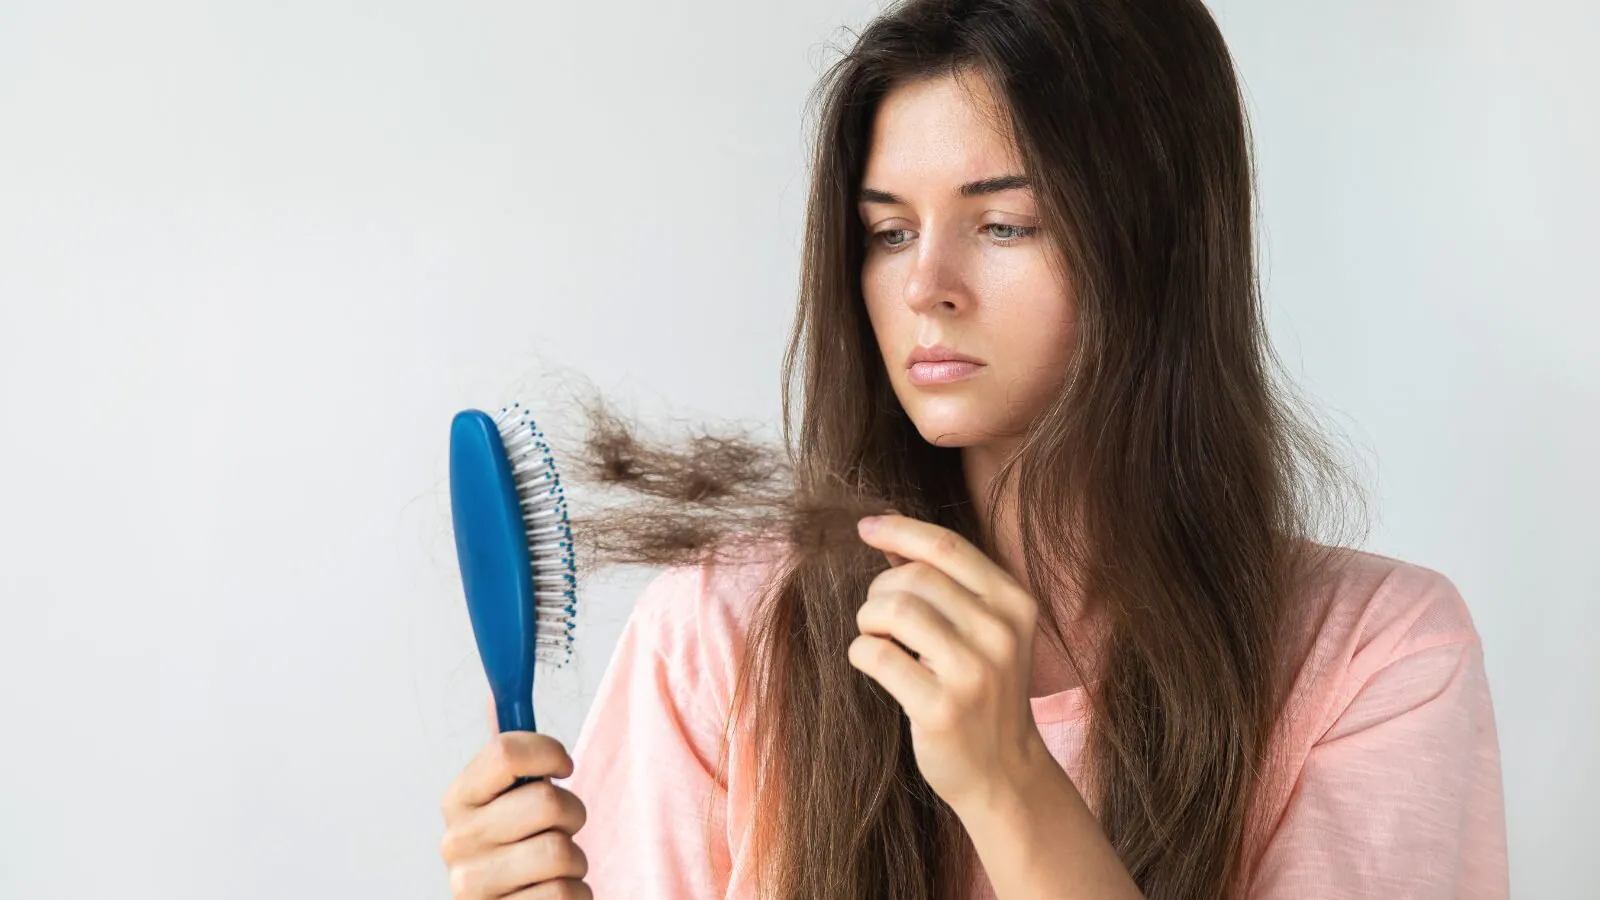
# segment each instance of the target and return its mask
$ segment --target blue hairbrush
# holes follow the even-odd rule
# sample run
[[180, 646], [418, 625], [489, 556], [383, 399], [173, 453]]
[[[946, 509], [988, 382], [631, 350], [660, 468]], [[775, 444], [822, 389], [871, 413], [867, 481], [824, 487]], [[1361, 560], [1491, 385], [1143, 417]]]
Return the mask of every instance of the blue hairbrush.
[[[495, 703], [499, 731], [536, 731], [533, 690], [536, 660], [560, 667], [571, 660], [574, 639], [576, 600], [575, 554], [565, 495], [550, 447], [528, 410], [515, 403], [492, 416], [474, 409], [457, 413], [451, 425], [449, 475], [453, 528], [464, 591], [477, 646]], [[512, 787], [541, 779], [520, 776]]]

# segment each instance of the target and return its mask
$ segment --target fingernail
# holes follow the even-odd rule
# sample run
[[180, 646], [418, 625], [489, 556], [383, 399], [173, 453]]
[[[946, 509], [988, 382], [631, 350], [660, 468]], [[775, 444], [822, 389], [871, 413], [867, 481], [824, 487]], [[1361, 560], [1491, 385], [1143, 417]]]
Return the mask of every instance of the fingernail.
[[869, 533], [876, 527], [879, 521], [879, 516], [868, 516], [861, 518], [858, 522], [858, 528], [860, 532], [864, 534]]

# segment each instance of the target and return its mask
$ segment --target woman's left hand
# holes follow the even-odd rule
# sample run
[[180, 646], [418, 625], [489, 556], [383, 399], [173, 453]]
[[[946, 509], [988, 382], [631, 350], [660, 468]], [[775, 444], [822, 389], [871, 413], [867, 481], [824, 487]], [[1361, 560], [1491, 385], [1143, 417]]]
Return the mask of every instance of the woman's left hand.
[[1050, 757], [1034, 721], [1028, 696], [1032, 650], [1038, 611], [1035, 599], [1004, 570], [963, 537], [947, 528], [906, 516], [886, 515], [862, 520], [857, 526], [863, 542], [905, 561], [876, 576], [856, 617], [861, 634], [848, 647], [849, 662], [885, 688], [900, 704], [908, 716], [918, 766], [927, 783], [959, 814], [980, 808], [1002, 792], [1017, 793]]

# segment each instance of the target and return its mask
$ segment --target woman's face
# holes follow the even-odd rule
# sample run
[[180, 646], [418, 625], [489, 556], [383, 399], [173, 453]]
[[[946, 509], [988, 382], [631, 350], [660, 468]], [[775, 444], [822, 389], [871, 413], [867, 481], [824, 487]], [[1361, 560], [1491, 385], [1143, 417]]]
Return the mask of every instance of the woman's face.
[[[973, 446], [1019, 435], [1060, 389], [1074, 341], [1074, 303], [1071, 290], [1050, 268], [1048, 236], [1039, 227], [1032, 191], [992, 180], [1023, 174], [1015, 148], [984, 115], [996, 100], [981, 77], [943, 77], [897, 86], [884, 97], [876, 114], [858, 207], [867, 242], [861, 275], [866, 308], [896, 396], [925, 440], [941, 446]], [[936, 345], [973, 357], [983, 364], [962, 368], [934, 363], [910, 368], [907, 357], [917, 348]]]

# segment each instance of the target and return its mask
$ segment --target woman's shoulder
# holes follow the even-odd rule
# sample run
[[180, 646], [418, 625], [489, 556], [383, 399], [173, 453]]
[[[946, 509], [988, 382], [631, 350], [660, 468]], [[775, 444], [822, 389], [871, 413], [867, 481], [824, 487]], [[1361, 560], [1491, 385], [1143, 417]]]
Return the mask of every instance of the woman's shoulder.
[[1427, 565], [1357, 548], [1318, 545], [1323, 565], [1301, 591], [1294, 609], [1296, 627], [1289, 651], [1291, 686], [1284, 724], [1292, 743], [1304, 747], [1323, 738], [1367, 688], [1390, 694], [1394, 704], [1422, 703], [1451, 679], [1462, 664], [1481, 668], [1481, 640], [1466, 601], [1451, 577]]
[[1312, 625], [1319, 664], [1349, 678], [1365, 679], [1378, 669], [1407, 654], [1445, 643], [1477, 643], [1480, 638], [1468, 605], [1454, 581], [1442, 572], [1423, 564], [1357, 548], [1320, 546], [1327, 563], [1298, 607]]
[[725, 700], [747, 636], [769, 588], [785, 562], [786, 544], [772, 540], [747, 539], [734, 543], [724, 543], [698, 561], [665, 566], [649, 579], [633, 604], [627, 627], [633, 638], [628, 645], [640, 652], [661, 658], [673, 672], [681, 687], [708, 690], [720, 700]]
[[736, 543], [724, 543], [697, 561], [665, 566], [649, 580], [635, 603], [633, 615], [666, 628], [684, 627], [697, 622], [703, 626], [717, 624], [730, 634], [746, 630], [757, 609], [760, 599], [786, 561], [786, 543], [769, 539], [747, 539]]
[[1400, 890], [1451, 887], [1453, 897], [1482, 884], [1504, 896], [1504, 819], [1496, 728], [1480, 639], [1467, 603], [1451, 578], [1427, 565], [1363, 550], [1327, 547], [1329, 565], [1301, 602], [1310, 652], [1304, 656], [1281, 720], [1261, 798], [1263, 817], [1251, 896], [1278, 896], [1336, 884], [1352, 889], [1381, 882]]

